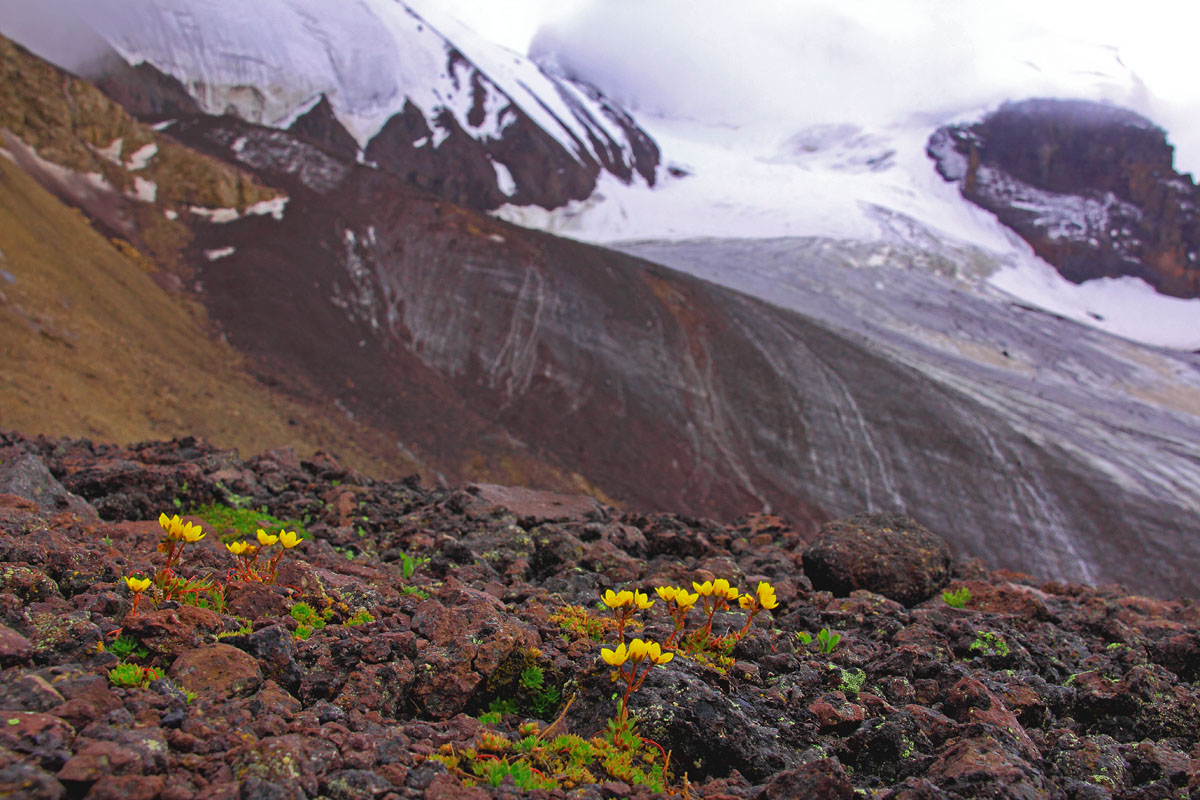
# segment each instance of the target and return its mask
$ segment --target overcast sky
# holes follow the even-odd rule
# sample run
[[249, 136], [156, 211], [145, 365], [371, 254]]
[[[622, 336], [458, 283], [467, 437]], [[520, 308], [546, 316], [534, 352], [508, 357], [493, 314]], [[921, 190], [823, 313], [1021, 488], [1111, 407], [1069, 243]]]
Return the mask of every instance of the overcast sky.
[[[1200, 29], [1200, 2], [1193, 0], [850, 0], [663, 0], [405, 0], [436, 25], [450, 14], [483, 36], [524, 54], [529, 52], [595, 84], [638, 113], [689, 117], [717, 124], [760, 124], [784, 134], [818, 122], [886, 123], [906, 114], [922, 113], [935, 122], [1029, 96], [1068, 96], [1111, 101], [1140, 112], [1168, 130], [1181, 168], [1200, 173], [1200, 71], [1194, 41]], [[87, 54], [90, 46], [77, 18], [98, 8], [88, 0], [0, 0], [0, 20], [6, 33], [50, 43], [59, 62]]]
[[912, 112], [939, 116], [1037, 95], [1073, 96], [1107, 100], [1135, 109], [1167, 128], [1186, 168], [1200, 171], [1200, 79], [1194, 41], [1200, 28], [1200, 3], [1189, 0], [1003, 0], [748, 0], [736, 5], [716, 0], [410, 0], [436, 24], [437, 16], [450, 13], [485, 37], [525, 54], [557, 59], [566, 70], [594, 82], [639, 112], [691, 116], [721, 124], [759, 120], [787, 126], [832, 121], [877, 122]]

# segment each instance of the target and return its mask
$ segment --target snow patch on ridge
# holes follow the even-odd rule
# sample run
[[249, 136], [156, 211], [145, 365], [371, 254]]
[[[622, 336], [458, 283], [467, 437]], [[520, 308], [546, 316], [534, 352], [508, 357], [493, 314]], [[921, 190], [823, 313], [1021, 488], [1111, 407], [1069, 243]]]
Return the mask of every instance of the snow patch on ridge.
[[181, 81], [207, 114], [233, 113], [250, 121], [284, 129], [326, 97], [338, 119], [362, 149], [408, 101], [418, 108], [432, 131], [435, 148], [448, 134], [438, 118], [448, 111], [463, 130], [484, 141], [501, 139], [505, 129], [518, 119], [517, 109], [541, 127], [577, 160], [589, 157], [602, 161], [588, 133], [601, 131], [624, 151], [620, 157], [627, 162], [632, 158], [626, 133], [607, 118], [601, 103], [549, 74], [528, 59], [485, 40], [433, 7], [437, 28], [398, 0], [365, 0], [339, 5], [335, 13], [325, 0], [267, 0], [234, 4], [219, 0], [77, 0], [78, 13], [131, 65], [146, 62]]

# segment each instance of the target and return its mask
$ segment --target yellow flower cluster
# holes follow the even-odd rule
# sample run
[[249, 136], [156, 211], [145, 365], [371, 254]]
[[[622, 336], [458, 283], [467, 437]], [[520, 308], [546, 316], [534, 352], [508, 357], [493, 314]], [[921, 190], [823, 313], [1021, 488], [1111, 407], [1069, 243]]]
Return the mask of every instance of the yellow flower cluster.
[[607, 665], [614, 667], [613, 680], [626, 683], [626, 688], [619, 705], [618, 718], [620, 724], [624, 724], [628, 718], [627, 714], [628, 700], [631, 694], [639, 689], [654, 666], [666, 664], [674, 658], [674, 652], [663, 652], [660, 643], [635, 638], [626, 645], [623, 641], [614, 648], [601, 648], [601, 657]]
[[163, 512], [157, 520], [166, 534], [168, 540], [180, 541], [188, 543], [198, 542], [206, 536], [199, 525], [189, 522], [183, 522], [178, 514], [168, 518]]
[[737, 599], [739, 595], [738, 590], [730, 585], [729, 581], [723, 578], [701, 583], [692, 582], [693, 587], [698, 595], [707, 598], [711, 598], [715, 601], [723, 601], [728, 602]]
[[[730, 609], [734, 600], [748, 615], [744, 627], [732, 636], [739, 638], [747, 633], [754, 617], [763, 610], [773, 610], [779, 606], [774, 587], [765, 581], [759, 582], [754, 593], [744, 595], [726, 579], [719, 578], [700, 582], [692, 582], [692, 592], [683, 587], [657, 586], [654, 591], [664, 603], [675, 624], [674, 630], [663, 644], [672, 647], [685, 629], [687, 615], [697, 604], [701, 605], [705, 620], [702, 628], [689, 636], [689, 641], [700, 647], [705, 647], [711, 635], [713, 620], [716, 612]], [[616, 591], [607, 588], [602, 594], [601, 598], [605, 606], [612, 610], [618, 622], [619, 642], [623, 644], [625, 640], [624, 630], [634, 610], [647, 610], [654, 604], [645, 593], [637, 590]]]
[[757, 609], [773, 610], [779, 605], [775, 595], [775, 589], [767, 582], [760, 582], [754, 595], [743, 595], [739, 600], [740, 607], [753, 613]]
[[[258, 545], [246, 540], [225, 544], [226, 548], [237, 558], [238, 562], [235, 572], [244, 580], [274, 583], [278, 564], [284, 552], [297, 546], [303, 539], [294, 531], [280, 530], [278, 534], [270, 534], [259, 528], [256, 535]], [[260, 550], [277, 544], [281, 545], [275, 555], [260, 569], [257, 565]]]
[[602, 601], [611, 609], [617, 609], [628, 608], [640, 610], [645, 610], [654, 605], [654, 601], [650, 601], [647, 594], [639, 591], [633, 591], [625, 590], [618, 593], [609, 588], [602, 596]]
[[619, 644], [616, 649], [602, 648], [601, 653], [602, 659], [611, 666], [620, 667], [628, 661], [636, 665], [644, 660], [653, 665], [663, 664], [667, 663], [673, 659], [674, 653], [669, 652], [663, 653], [660, 644], [655, 642], [647, 642], [640, 639], [633, 639], [627, 647], [623, 644]]
[[690, 609], [698, 600], [701, 594], [697, 593], [689, 593], [686, 589], [679, 587], [662, 586], [656, 588], [656, 592], [661, 599], [668, 603], [674, 604], [676, 608]]
[[709, 647], [713, 618], [716, 611], [727, 609], [735, 599], [742, 609], [749, 612], [745, 626], [738, 632], [730, 635], [734, 641], [747, 633], [754, 616], [761, 611], [774, 609], [779, 606], [774, 587], [765, 581], [759, 583], [754, 594], [743, 595], [725, 578], [692, 583], [692, 592], [683, 587], [665, 586], [654, 587], [656, 594], [664, 603], [675, 624], [674, 630], [663, 644], [636, 638], [626, 644], [625, 629], [633, 612], [649, 609], [656, 604], [646, 593], [636, 590], [615, 591], [610, 588], [601, 593], [601, 602], [614, 613], [618, 626], [619, 641], [615, 647], [602, 647], [601, 659], [613, 669], [613, 680], [627, 684], [619, 709], [619, 720], [627, 720], [627, 703], [631, 694], [641, 687], [653, 666], [668, 664], [675, 656], [669, 649], [684, 630], [688, 612], [700, 602], [707, 617], [703, 628], [681, 641], [682, 645], [700, 650]]

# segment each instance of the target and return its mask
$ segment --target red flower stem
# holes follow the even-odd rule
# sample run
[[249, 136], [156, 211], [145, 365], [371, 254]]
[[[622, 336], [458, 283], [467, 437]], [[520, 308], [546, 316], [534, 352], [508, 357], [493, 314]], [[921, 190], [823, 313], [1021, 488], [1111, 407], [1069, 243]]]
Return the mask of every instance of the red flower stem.
[[738, 634], [739, 639], [749, 631], [754, 616], [762, 609], [756, 605], [751, 610], [744, 626]]

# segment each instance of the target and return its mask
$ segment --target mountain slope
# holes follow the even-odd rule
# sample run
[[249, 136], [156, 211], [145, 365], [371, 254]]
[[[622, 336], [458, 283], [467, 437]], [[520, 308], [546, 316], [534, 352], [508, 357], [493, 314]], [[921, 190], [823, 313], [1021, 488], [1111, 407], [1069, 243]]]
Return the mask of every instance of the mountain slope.
[[[365, 0], [332, 8], [314, 0], [272, 0], [235, 6], [213, 0], [146, 1], [79, 5], [79, 14], [125, 63], [105, 61], [87, 66], [87, 74], [115, 97], [141, 100], [131, 111], [147, 115], [163, 113], [176, 91], [170, 80], [147, 78], [148, 66], [177, 82], [206, 114], [232, 113], [253, 122], [296, 131], [331, 149], [364, 159], [462, 205], [491, 209], [507, 202], [555, 207], [591, 194], [602, 171], [626, 182], [655, 183], [659, 150], [632, 118], [590, 88], [551, 76], [520, 55], [474, 39], [467, 54], [399, 1]], [[144, 74], [134, 75], [125, 64], [139, 66]]]
[[[766, 508], [785, 514], [807, 533], [831, 515], [868, 508], [904, 508], [932, 523], [963, 552], [1065, 578], [1121, 579], [1150, 591], [1196, 592], [1196, 535], [1174, 505], [1156, 505], [1062, 441], [1041, 435], [974, 385], [953, 379], [851, 331], [628, 256], [511, 226], [445, 202], [385, 172], [339, 157], [296, 135], [228, 118], [195, 116], [175, 122], [161, 138], [162, 152], [188, 153], [194, 170], [163, 170], [156, 153], [133, 158], [93, 124], [99, 139], [77, 152], [96, 152], [135, 183], [136, 173], [154, 168], [156, 191], [127, 197], [131, 220], [163, 219], [183, 227], [169, 274], [185, 273], [214, 330], [245, 355], [257, 380], [342, 413], [449, 478], [498, 476], [508, 483], [580, 487], [643, 508], [675, 508], [727, 518]], [[194, 205], [187, 192], [240, 185], [229, 208]], [[54, 92], [28, 91], [26, 118], [50, 119]], [[1113, 557], [1141, 549], [1143, 560]]]
[[[991, 397], [986, 375], [975, 382], [954, 377], [961, 365], [920, 359], [845, 331], [833, 316], [823, 323], [674, 272], [607, 251], [491, 221], [402, 188], [377, 171], [320, 160], [300, 141], [231, 120], [196, 119], [173, 128], [182, 141], [255, 170], [259, 180], [281, 187], [292, 198], [282, 220], [260, 218], [197, 228], [197, 247], [234, 249], [202, 270], [207, 305], [232, 342], [263, 363], [278, 359], [289, 374], [308, 374], [355, 413], [389, 422], [412, 448], [437, 463], [460, 447], [491, 449], [470, 415], [450, 420], [448, 403], [422, 405], [431, 385], [451, 393], [475, 418], [491, 421], [538, 460], [577, 470], [608, 494], [641, 507], [677, 507], [725, 518], [766, 506], [807, 524], [860, 508], [905, 509], [928, 522], [967, 552], [1073, 579], [1122, 580], [1148, 590], [1195, 591], [1196, 538], [1184, 511], [1199, 484], [1185, 447], [1161, 473], [1189, 495], [1148, 492], [1086, 451], [1102, 444], [1122, 413], [1117, 405], [1073, 440], [1058, 427], [1039, 428], [1035, 393], [1015, 395], [1011, 408]], [[1148, 467], [1188, 423], [1186, 413], [1136, 436], [1144, 458], [1122, 461], [1124, 471]], [[825, 292], [855, 273], [843, 268], [826, 275]], [[312, 324], [294, 332], [285, 326], [296, 309]], [[817, 292], [808, 301], [828, 305]], [[1138, 560], [1116, 554], [1140, 551]]]
[[118, 439], [128, 441], [198, 434], [247, 453], [289, 445], [306, 454], [318, 449], [338, 451], [349, 463], [394, 474], [422, 467], [396, 451], [386, 438], [293, 394], [278, 393], [247, 375], [238, 352], [210, 338], [202, 309], [157, 284], [146, 269], [147, 260], [121, 242], [110, 242], [94, 230], [79, 212], [65, 206], [4, 157], [0, 159], [0, 381], [0, 427], [36, 433]]

